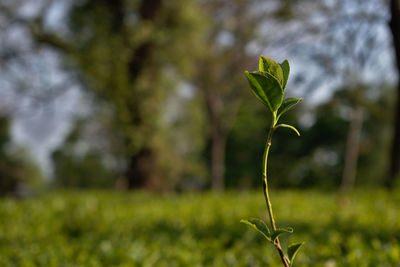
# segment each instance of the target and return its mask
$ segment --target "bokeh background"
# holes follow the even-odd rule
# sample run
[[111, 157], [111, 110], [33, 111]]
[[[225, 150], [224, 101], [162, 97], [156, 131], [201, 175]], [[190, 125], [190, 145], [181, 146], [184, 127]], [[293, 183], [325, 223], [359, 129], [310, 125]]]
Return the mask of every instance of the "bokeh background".
[[274, 135], [269, 162], [272, 200], [279, 225], [294, 227], [295, 233], [282, 242], [306, 240], [307, 244], [298, 257], [298, 266], [400, 266], [400, 199], [399, 195], [400, 151], [400, 3], [395, 0], [141, 0], [0, 0], [0, 266], [279, 266], [279, 257], [262, 239], [239, 222], [244, 217], [266, 218], [261, 183], [261, 160], [270, 118], [269, 112], [252, 94], [243, 72], [258, 69], [258, 56], [263, 55], [278, 61], [289, 60], [291, 69], [286, 95], [305, 98], [284, 120], [299, 129], [301, 137], [283, 129]]

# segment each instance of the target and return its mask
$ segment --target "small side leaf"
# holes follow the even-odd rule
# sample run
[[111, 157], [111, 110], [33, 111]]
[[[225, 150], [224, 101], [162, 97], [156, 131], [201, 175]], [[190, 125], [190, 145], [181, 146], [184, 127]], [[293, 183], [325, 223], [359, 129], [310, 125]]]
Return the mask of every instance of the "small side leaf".
[[293, 229], [289, 227], [290, 228], [277, 228], [271, 235], [271, 240], [275, 241], [276, 238], [280, 235], [284, 233], [293, 233]]
[[279, 83], [283, 89], [284, 79], [284, 73], [282, 67], [278, 63], [271, 59], [263, 56], [260, 56], [259, 65], [259, 71], [262, 72], [266, 72], [273, 76]]
[[242, 219], [240, 222], [248, 225], [263, 235], [268, 241], [272, 242], [271, 239], [271, 234], [269, 229], [267, 225], [262, 220], [258, 219]]
[[300, 134], [298, 130], [293, 126], [286, 124], [280, 124], [276, 126], [275, 125], [275, 129], [279, 128], [280, 127], [288, 128], [291, 129], [296, 132], [297, 135], [300, 136]]
[[300, 98], [290, 97], [292, 98], [288, 98], [283, 101], [282, 104], [278, 110], [277, 115], [277, 119], [279, 119], [281, 115], [287, 112], [288, 111], [297, 104], [304, 99]]
[[283, 72], [283, 84], [282, 88], [285, 89], [288, 79], [290, 71], [290, 66], [288, 61], [287, 59], [285, 60], [281, 63], [280, 64], [281, 67]]
[[300, 248], [304, 243], [305, 242], [302, 242], [298, 243], [292, 244], [288, 246], [287, 253], [290, 264], [290, 266], [293, 266], [293, 262]]

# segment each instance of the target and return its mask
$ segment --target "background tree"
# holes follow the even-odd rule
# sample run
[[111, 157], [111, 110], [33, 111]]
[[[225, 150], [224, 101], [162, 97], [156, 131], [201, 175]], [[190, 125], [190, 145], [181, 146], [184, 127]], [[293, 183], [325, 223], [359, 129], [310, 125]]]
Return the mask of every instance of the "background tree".
[[253, 2], [239, 0], [231, 1], [222, 1], [205, 1], [205, 9], [212, 23], [208, 29], [206, 36], [205, 45], [206, 49], [199, 60], [198, 67], [194, 84], [201, 92], [204, 97], [204, 101], [208, 124], [209, 153], [209, 157], [211, 177], [211, 186], [213, 190], [223, 190], [225, 185], [225, 158], [227, 137], [230, 131], [238, 109], [241, 102], [248, 94], [248, 90], [246, 90], [246, 81], [243, 77], [243, 70], [256, 62], [256, 57], [246, 51], [246, 48], [255, 37], [258, 24], [262, 18], [251, 10]]
[[[386, 182], [387, 187], [391, 187], [394, 183], [395, 178], [399, 177], [400, 169], [400, 78], [398, 78], [397, 83], [397, 93], [394, 122], [393, 133], [393, 137], [391, 153], [390, 174]], [[390, 0], [390, 6], [391, 18], [389, 24], [392, 35], [394, 51], [398, 77], [400, 77], [400, 6], [399, 1], [395, 0]]]
[[[91, 81], [90, 86], [92, 91], [110, 105], [112, 117], [112, 128], [114, 132], [121, 140], [121, 152], [127, 160], [127, 174], [129, 187], [155, 187], [173, 175], [169, 174], [169, 167], [174, 165], [163, 166], [163, 157], [168, 157], [171, 162], [175, 152], [166, 146], [168, 142], [162, 133], [163, 123], [160, 115], [166, 99], [173, 88], [172, 79], [180, 75], [179, 71], [185, 69], [195, 53], [196, 45], [196, 36], [199, 16], [196, 12], [194, 2], [171, 1], [167, 3], [159, 0], [152, 1], [129, 2], [121, 1], [105, 1], [100, 4], [96, 1], [88, 1], [85, 5], [80, 5], [71, 11], [71, 28], [76, 35], [78, 40], [85, 36], [86, 31], [91, 32], [91, 36], [88, 40], [82, 39], [79, 49], [80, 53], [77, 61], [83, 72]], [[181, 56], [180, 52], [187, 50], [192, 51], [192, 55]], [[96, 22], [101, 18], [106, 18], [101, 26]]]
[[[226, 186], [251, 186], [257, 174], [250, 158], [259, 156], [257, 135], [263, 143], [263, 131], [269, 120], [261, 115], [261, 107], [250, 99], [242, 70], [255, 68], [253, 59], [262, 53], [280, 61], [287, 57], [294, 62], [288, 88], [294, 94], [324, 95], [326, 103], [314, 102], [312, 97], [306, 96], [313, 105], [322, 105], [317, 110], [328, 117], [325, 121], [321, 114], [311, 114], [306, 108], [297, 114], [304, 135], [317, 136], [316, 130], [325, 134], [323, 124], [330, 120], [337, 122], [338, 134], [331, 136], [341, 137], [342, 126], [355, 125], [359, 127], [349, 127], [347, 153], [337, 146], [320, 149], [306, 145], [310, 152], [300, 159], [292, 157], [301, 146], [296, 140], [285, 140], [293, 145], [290, 149], [281, 148], [271, 172], [282, 170], [282, 178], [276, 185], [286, 184], [307, 186], [317, 184], [318, 175], [311, 171], [297, 177], [294, 171], [302, 168], [308, 170], [317, 163], [313, 158], [336, 158], [334, 168], [344, 168], [343, 184], [354, 185], [355, 170], [364, 172], [365, 150], [366, 139], [373, 140], [379, 135], [370, 124], [370, 117], [382, 120], [382, 88], [390, 88], [392, 72], [387, 67], [387, 47], [385, 2], [381, 0], [357, 1], [247, 1], [241, 0], [195, 1], [126, 0], [110, 1], [27, 1], [18, 0], [0, 2], [1, 39], [0, 62], [2, 68], [0, 97], [7, 96], [7, 101], [2, 101], [0, 107], [39, 106], [51, 99], [70, 92], [72, 86], [82, 88], [80, 107], [85, 106], [91, 116], [85, 127], [95, 122], [104, 129], [100, 136], [73, 141], [68, 138], [54, 155], [54, 162], [60, 171], [63, 161], [70, 161], [71, 168], [83, 173], [87, 171], [79, 165], [85, 160], [91, 161], [87, 165], [98, 166], [92, 162], [103, 162], [103, 154], [111, 155], [118, 164], [114, 176], [125, 177], [129, 188], [144, 187], [154, 189], [183, 189], [189, 187], [203, 188], [207, 186], [207, 173], [204, 162], [209, 161], [211, 186], [219, 191]], [[92, 147], [100, 156], [86, 158], [71, 148], [83, 143]], [[318, 173], [325, 177], [335, 175], [326, 162], [321, 162]], [[46, 115], [70, 104], [70, 98], [64, 103], [45, 110]], [[55, 66], [46, 62], [49, 58], [57, 63], [58, 73], [49, 72]], [[105, 143], [108, 151], [99, 150], [94, 143]], [[350, 116], [361, 109], [364, 116]], [[273, 148], [282, 146], [279, 137]], [[337, 89], [348, 93], [332, 94]], [[346, 160], [336, 153], [347, 154]], [[343, 105], [331, 104], [340, 100]], [[55, 22], [56, 14], [61, 14]]]
[[[387, 39], [376, 35], [383, 30], [385, 22], [384, 1], [339, 1], [321, 2], [320, 7], [311, 12], [315, 16], [309, 16], [308, 22], [304, 28], [303, 34], [313, 36], [313, 42], [307, 45], [308, 41], [299, 41], [304, 44], [294, 50], [298, 51], [303, 50], [303, 56], [307, 56], [318, 64], [323, 74], [318, 75], [315, 81], [318, 87], [330, 80], [332, 84], [336, 84], [336, 88], [347, 88], [348, 93], [344, 99], [348, 104], [350, 121], [347, 136], [341, 186], [342, 190], [347, 190], [353, 188], [356, 177], [361, 135], [365, 109], [371, 109], [371, 112], [383, 112], [382, 108], [373, 104], [379, 96], [380, 87], [384, 84], [385, 68], [378, 59], [382, 56], [380, 48], [388, 45]], [[352, 8], [357, 5], [357, 9]]]
[[[111, 188], [115, 186], [118, 175], [116, 168], [109, 163], [110, 157], [106, 158], [109, 152], [100, 141], [100, 137], [96, 137], [97, 146], [91, 144], [90, 139], [97, 133], [93, 132], [87, 133], [89, 129], [87, 127], [90, 123], [86, 120], [81, 119], [76, 122], [74, 127], [68, 135], [62, 146], [55, 150], [52, 154], [53, 172], [54, 171], [52, 184], [57, 187], [72, 188]], [[86, 134], [88, 136], [82, 136]]]
[[[109, 116], [106, 124], [115, 137], [115, 151], [117, 156], [126, 160], [126, 176], [130, 188], [144, 187], [153, 188], [160, 188], [168, 184], [169, 178], [174, 177], [176, 165], [172, 163], [176, 154], [163, 133], [167, 127], [161, 115], [168, 95], [177, 87], [176, 81], [190, 73], [190, 63], [194, 58], [198, 44], [196, 36], [201, 32], [201, 12], [198, 12], [196, 1], [162, 1], [158, 0], [144, 1], [89, 1], [71, 3], [66, 14], [67, 28], [62, 32], [46, 27], [45, 14], [49, 11], [52, 1], [44, 4], [39, 14], [33, 18], [19, 19], [17, 11], [7, 13], [14, 16], [14, 20], [25, 24], [33, 36], [36, 43], [56, 49], [63, 54], [67, 63], [77, 74], [78, 81], [97, 98], [96, 102], [108, 111]], [[182, 50], [192, 52], [182, 54]]]
[[262, 53], [261, 47], [267, 46], [277, 36], [272, 29], [267, 34], [263, 32], [264, 26], [271, 18], [278, 20], [284, 17], [288, 18], [292, 15], [284, 12], [292, 4], [286, 1], [282, 4], [278, 1], [267, 2], [256, 0], [249, 1], [243, 0], [228, 1], [219, 0], [217, 1], [204, 1], [204, 8], [209, 17], [210, 24], [207, 31], [204, 45], [207, 49], [201, 55], [197, 69], [197, 74], [194, 83], [203, 95], [208, 124], [208, 154], [211, 177], [211, 186], [213, 190], [223, 190], [225, 186], [226, 168], [226, 144], [238, 111], [240, 107], [249, 96], [247, 88], [247, 83], [243, 75], [243, 69], [254, 69], [260, 52]]
[[24, 150], [15, 146], [11, 143], [9, 129], [9, 118], [2, 116], [4, 117], [0, 117], [0, 196], [11, 194], [18, 195], [23, 195], [40, 188], [43, 182], [41, 172], [39, 168], [30, 157], [28, 153]]

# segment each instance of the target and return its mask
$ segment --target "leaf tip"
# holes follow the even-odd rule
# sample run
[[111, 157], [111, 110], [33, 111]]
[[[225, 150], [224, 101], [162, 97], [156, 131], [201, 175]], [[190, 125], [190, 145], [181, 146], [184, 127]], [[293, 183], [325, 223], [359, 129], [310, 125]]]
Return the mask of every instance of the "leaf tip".
[[280, 127], [288, 128], [292, 130], [299, 136], [300, 136], [300, 132], [294, 127], [290, 125], [286, 124], [280, 124], [276, 126], [275, 125], [275, 129], [276, 129]]
[[293, 244], [292, 244], [288, 246], [287, 251], [288, 258], [290, 263], [290, 266], [293, 266], [293, 262], [301, 246], [305, 244], [305, 242], [301, 242]]

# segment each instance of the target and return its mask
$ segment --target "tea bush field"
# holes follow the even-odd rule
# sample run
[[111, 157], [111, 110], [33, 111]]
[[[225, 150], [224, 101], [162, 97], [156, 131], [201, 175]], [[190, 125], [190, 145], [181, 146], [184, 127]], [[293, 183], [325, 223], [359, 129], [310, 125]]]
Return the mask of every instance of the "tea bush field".
[[[26, 199], [0, 199], [0, 266], [275, 266], [280, 266], [279, 258], [276, 251], [262, 239], [261, 235], [239, 222], [241, 218], [266, 217], [263, 192], [229, 192], [219, 195], [210, 193], [188, 194], [153, 194], [141, 192], [88, 192], [57, 192]], [[271, 197], [279, 226], [294, 225], [294, 235], [281, 238], [284, 244], [301, 240], [307, 241], [296, 259], [295, 266], [375, 266], [400, 266], [400, 193], [368, 190], [353, 192], [345, 209], [338, 205], [336, 194], [311, 191], [273, 191]]]

